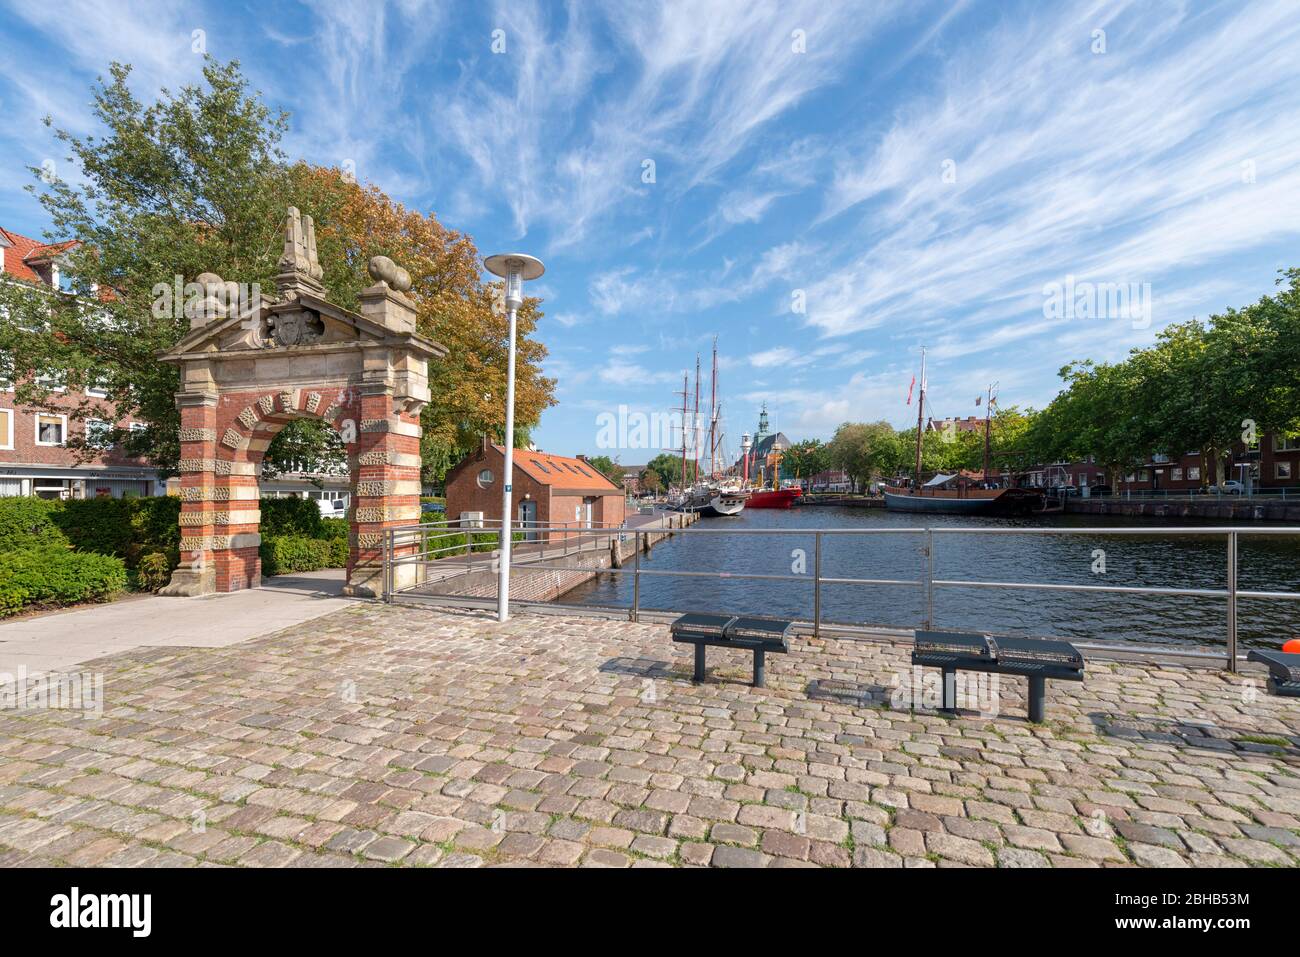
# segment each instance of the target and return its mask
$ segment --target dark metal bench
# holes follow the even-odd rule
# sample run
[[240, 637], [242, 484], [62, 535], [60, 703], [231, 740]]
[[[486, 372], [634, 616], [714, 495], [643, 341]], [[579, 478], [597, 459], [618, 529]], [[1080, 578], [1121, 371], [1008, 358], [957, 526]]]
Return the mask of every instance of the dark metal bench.
[[765, 687], [765, 656], [767, 652], [789, 653], [788, 637], [794, 626], [790, 621], [761, 618], [695, 613], [682, 615], [671, 624], [672, 641], [693, 644], [695, 648], [693, 681], [700, 682], [705, 680], [705, 651], [711, 646], [753, 651], [753, 686]]
[[939, 667], [943, 673], [943, 710], [956, 711], [955, 672], [961, 670], [1024, 676], [1028, 681], [1028, 715], [1031, 722], [1043, 721], [1045, 689], [1047, 679], [1083, 681], [1084, 661], [1077, 649], [1067, 642], [1053, 640], [998, 637], [972, 633], [917, 631], [914, 635], [913, 665]]
[[1271, 673], [1267, 685], [1271, 693], [1281, 696], [1293, 696], [1300, 697], [1300, 654], [1278, 651], [1251, 650], [1247, 656], [1248, 660], [1265, 664]]

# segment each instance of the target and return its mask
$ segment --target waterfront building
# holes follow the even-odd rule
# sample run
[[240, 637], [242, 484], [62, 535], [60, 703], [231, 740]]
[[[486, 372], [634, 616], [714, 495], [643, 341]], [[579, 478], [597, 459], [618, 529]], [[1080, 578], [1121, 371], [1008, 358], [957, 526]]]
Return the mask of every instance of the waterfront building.
[[645, 469], [646, 465], [628, 465], [622, 467], [622, 476], [621, 483], [626, 494], [634, 496], [641, 494], [643, 490], [641, 484], [641, 476]]
[[736, 475], [743, 475], [755, 484], [771, 485], [774, 469], [780, 468], [780, 463], [783, 452], [793, 444], [784, 433], [779, 431], [772, 432], [765, 404], [761, 409], [757, 428], [753, 436], [752, 446], [748, 456], [748, 468], [746, 472], [746, 459], [743, 455], [737, 462], [733, 470]]
[[[1300, 492], [1300, 436], [1290, 437], [1277, 433], [1266, 433], [1249, 447], [1240, 442], [1224, 456], [1223, 475], [1225, 480], [1235, 480], [1250, 488], [1268, 490], [1295, 488]], [[1216, 470], [1212, 461], [1207, 463], [1200, 451], [1188, 451], [1178, 455], [1154, 453], [1122, 471], [1112, 489], [1114, 493], [1135, 492], [1193, 493], [1216, 482]], [[1090, 456], [1083, 460], [1033, 465], [1023, 476], [1024, 483], [1036, 487], [1052, 488], [1069, 485], [1081, 490], [1113, 485], [1105, 467]]]
[[[511, 519], [524, 527], [531, 525], [561, 526], [579, 528], [622, 526], [625, 516], [625, 492], [582, 458], [554, 455], [540, 451], [516, 449], [514, 453], [512, 483], [516, 513]], [[484, 439], [479, 447], [446, 474], [446, 513], [448, 520], [466, 524], [484, 520], [491, 525], [499, 524], [501, 518], [504, 448]]]
[[827, 469], [801, 480], [808, 491], [840, 492], [852, 492], [852, 481], [848, 473], [841, 469]]
[[[0, 355], [0, 496], [33, 496], [56, 499], [161, 495], [166, 487], [156, 468], [144, 459], [126, 456], [105, 439], [96, 441], [97, 453], [88, 457], [68, 445], [73, 438], [84, 436], [87, 442], [117, 426], [138, 432], [147, 429], [146, 423], [118, 415], [106, 392], [91, 386], [83, 392], [61, 385], [60, 370], [46, 370], [50, 393], [38, 408], [17, 403], [11, 365]], [[0, 227], [0, 282], [28, 284], [33, 295], [67, 295], [67, 282], [61, 274], [63, 258], [74, 243], [47, 244]], [[85, 405], [93, 416], [81, 419], [74, 413]]]

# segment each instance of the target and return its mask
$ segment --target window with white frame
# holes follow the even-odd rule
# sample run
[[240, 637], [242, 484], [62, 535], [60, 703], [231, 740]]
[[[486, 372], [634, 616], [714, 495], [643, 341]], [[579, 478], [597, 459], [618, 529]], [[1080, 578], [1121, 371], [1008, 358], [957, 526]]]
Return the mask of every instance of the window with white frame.
[[1200, 466], [1189, 466], [1187, 470], [1187, 478], [1190, 480], [1200, 480], [1201, 476], [1201, 470]]
[[1273, 445], [1275, 451], [1289, 451], [1300, 450], [1300, 435], [1291, 436], [1287, 436], [1280, 434], [1275, 434]]
[[62, 414], [55, 414], [39, 413], [35, 418], [35, 443], [40, 446], [61, 446], [65, 444], [67, 431], [67, 416]]
[[14, 450], [14, 424], [15, 414], [13, 409], [0, 409], [0, 450]]
[[1292, 463], [1288, 461], [1280, 461], [1275, 463], [1275, 478], [1280, 479], [1292, 479]]
[[103, 399], [108, 397], [107, 384], [106, 380], [102, 378], [96, 378], [87, 384], [85, 394], [90, 397]]
[[66, 390], [66, 386], [62, 376], [56, 375], [39, 375], [35, 377], [35, 381], [38, 386], [53, 392], [62, 392]]
[[1171, 470], [1171, 480], [1176, 481], [1184, 481], [1184, 469], [1180, 467], [1173, 467]]

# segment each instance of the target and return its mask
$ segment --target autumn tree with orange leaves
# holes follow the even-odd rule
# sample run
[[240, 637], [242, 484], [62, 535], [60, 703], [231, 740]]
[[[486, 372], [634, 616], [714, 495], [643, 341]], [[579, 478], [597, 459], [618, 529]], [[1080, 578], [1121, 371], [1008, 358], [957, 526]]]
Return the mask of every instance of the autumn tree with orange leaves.
[[[506, 383], [508, 321], [500, 302], [500, 282], [484, 283], [480, 255], [468, 235], [445, 228], [434, 215], [409, 210], [376, 188], [348, 181], [338, 170], [299, 165], [292, 168], [293, 191], [303, 210], [317, 209], [317, 243], [326, 283], [340, 304], [355, 309], [359, 291], [371, 283], [364, 266], [372, 255], [387, 255], [410, 272], [419, 332], [447, 346], [448, 356], [429, 365], [430, 401], [422, 417], [425, 431], [422, 447], [426, 477], [436, 480], [477, 443], [481, 434], [503, 439]], [[534, 336], [540, 314], [540, 300], [529, 297], [517, 314], [516, 401], [517, 442], [524, 444], [544, 409], [553, 403], [554, 381], [540, 374], [546, 349]]]
[[[77, 392], [92, 384], [105, 389], [122, 417], [150, 423], [143, 434], [118, 429], [109, 439], [172, 473], [179, 457], [176, 368], [159, 364], [156, 357], [188, 332], [188, 321], [179, 315], [154, 314], [155, 285], [191, 281], [203, 271], [272, 289], [286, 208], [291, 205], [314, 217], [326, 293], [337, 304], [355, 310], [360, 290], [371, 283], [365, 267], [370, 256], [386, 254], [410, 272], [420, 332], [446, 345], [448, 356], [429, 365], [432, 400], [423, 413], [424, 478], [435, 482], [485, 434], [502, 439], [508, 328], [503, 310], [493, 310], [495, 284], [485, 281], [472, 239], [443, 226], [434, 215], [408, 210], [374, 186], [357, 184], [336, 170], [288, 162], [278, 146], [289, 120], [251, 92], [236, 62], [223, 64], [207, 59], [202, 82], [144, 103], [129, 89], [130, 68], [116, 63], [92, 91], [100, 134], [83, 136], [56, 130], [77, 175], [52, 180], [33, 168], [33, 190], [51, 218], [50, 238], [78, 238], [62, 270], [74, 296], [35, 295], [20, 284], [0, 284], [0, 378], [18, 383], [18, 401], [37, 406], [49, 395], [39, 376], [53, 375]], [[553, 399], [554, 382], [540, 374], [546, 348], [535, 338], [540, 300], [528, 299], [518, 314], [516, 404], [517, 442], [523, 443]], [[302, 463], [321, 469], [344, 464], [337, 435], [325, 427], [300, 419], [278, 434], [265, 458], [268, 474]], [[94, 406], [70, 411], [71, 418], [94, 416]]]

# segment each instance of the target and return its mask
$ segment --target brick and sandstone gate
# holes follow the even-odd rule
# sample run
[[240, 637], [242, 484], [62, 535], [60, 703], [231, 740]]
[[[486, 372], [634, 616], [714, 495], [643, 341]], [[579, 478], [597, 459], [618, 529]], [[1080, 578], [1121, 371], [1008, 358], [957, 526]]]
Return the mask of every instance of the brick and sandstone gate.
[[[368, 269], [375, 282], [361, 293], [359, 314], [341, 308], [325, 300], [312, 220], [290, 207], [274, 297], [255, 296], [241, 301], [236, 284], [209, 273], [197, 278], [205, 299], [189, 309], [191, 331], [160, 359], [180, 367], [181, 562], [162, 594], [191, 596], [260, 586], [259, 478], [266, 449], [277, 432], [295, 418], [315, 418], [337, 429], [346, 449], [352, 484], [347, 594], [376, 595], [382, 591], [384, 529], [419, 521], [421, 411], [428, 400], [428, 360], [445, 356], [445, 347], [416, 333], [415, 306], [403, 293], [411, 288], [409, 275], [385, 257], [372, 258]], [[396, 565], [398, 575], [415, 578], [417, 564]]]

